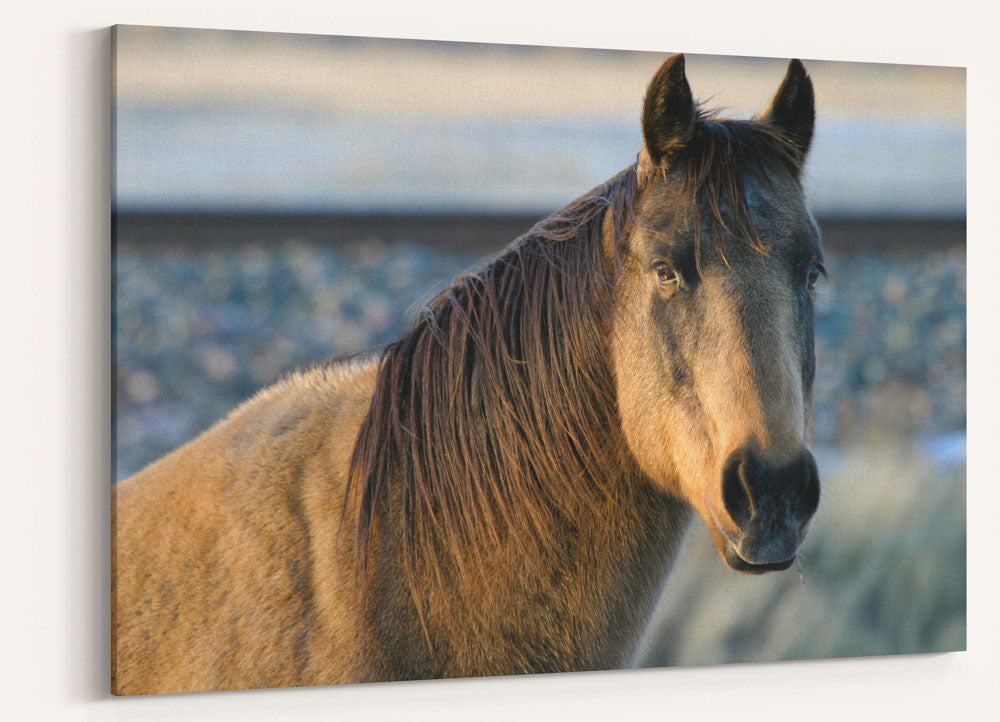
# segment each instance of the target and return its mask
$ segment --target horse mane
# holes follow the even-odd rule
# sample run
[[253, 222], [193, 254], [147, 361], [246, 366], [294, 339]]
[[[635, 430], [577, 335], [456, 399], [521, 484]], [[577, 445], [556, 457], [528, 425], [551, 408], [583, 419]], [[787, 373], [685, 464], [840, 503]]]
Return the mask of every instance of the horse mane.
[[[347, 501], [360, 492], [356, 553], [361, 574], [367, 569], [378, 514], [392, 500], [402, 518], [402, 545], [408, 582], [415, 593], [419, 556], [443, 549], [459, 573], [467, 573], [471, 558], [506, 539], [522, 545], [528, 558], [538, 547], [553, 549], [559, 544], [553, 535], [555, 521], [606, 492], [606, 479], [622, 471], [612, 462], [622, 451], [614, 385], [603, 338], [613, 295], [614, 272], [603, 255], [604, 212], [611, 211], [616, 242], [631, 221], [636, 190], [636, 167], [632, 166], [534, 226], [485, 267], [459, 277], [424, 308], [411, 332], [383, 350], [371, 405], [361, 427], [351, 459]], [[434, 570], [450, 560], [438, 559]]]
[[[363, 590], [381, 515], [391, 515], [402, 524], [394, 540], [403, 556], [406, 580], [420, 611], [420, 571], [441, 582], [445, 574], [467, 575], [485, 551], [509, 541], [522, 547], [526, 564], [564, 546], [558, 534], [579, 511], [615, 494], [610, 482], [640, 473], [627, 450], [618, 418], [615, 384], [606, 346], [622, 242], [634, 221], [637, 195], [656, 171], [636, 163], [534, 226], [487, 265], [459, 277], [422, 309], [411, 332], [383, 349], [372, 400], [353, 448], [343, 511], [358, 501], [355, 553], [360, 584]], [[685, 184], [694, 203], [707, 204], [720, 227], [758, 244], [743, 188], [742, 171], [747, 165], [771, 169], [775, 156], [797, 174], [799, 167], [792, 144], [768, 124], [752, 121], [717, 121], [702, 113], [687, 155]], [[609, 258], [603, 236], [608, 215], [614, 252]]]

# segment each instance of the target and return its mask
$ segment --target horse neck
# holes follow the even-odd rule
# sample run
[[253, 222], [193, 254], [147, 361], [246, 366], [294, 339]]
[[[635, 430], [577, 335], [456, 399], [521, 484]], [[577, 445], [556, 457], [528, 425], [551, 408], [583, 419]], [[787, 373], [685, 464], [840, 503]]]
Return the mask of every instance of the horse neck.
[[638, 471], [627, 471], [608, 481], [607, 495], [597, 503], [579, 506], [574, 513], [560, 515], [556, 521], [559, 543], [553, 548], [538, 546], [525, 553], [525, 544], [509, 537], [470, 560], [462, 574], [449, 565], [432, 569], [422, 565], [417, 601], [424, 613], [422, 621], [412, 614], [413, 604], [399, 576], [385, 586], [378, 602], [379, 624], [390, 618], [396, 635], [409, 608], [408, 652], [393, 656], [392, 672], [432, 676], [467, 676], [619, 668], [629, 663], [682, 541], [691, 510], [685, 503], [657, 490]]
[[[566, 542], [558, 555], [542, 556], [538, 571], [532, 578], [514, 576], [507, 579], [512, 594], [520, 596], [526, 606], [518, 611], [528, 617], [537, 612], [531, 608], [540, 593], [547, 595], [549, 609], [557, 609], [566, 626], [576, 636], [577, 668], [602, 668], [623, 666], [635, 648], [678, 552], [690, 517], [690, 509], [687, 504], [658, 490], [636, 470], [610, 481], [610, 495], [600, 503], [584, 509], [567, 522]], [[550, 611], [541, 614], [551, 624]]]

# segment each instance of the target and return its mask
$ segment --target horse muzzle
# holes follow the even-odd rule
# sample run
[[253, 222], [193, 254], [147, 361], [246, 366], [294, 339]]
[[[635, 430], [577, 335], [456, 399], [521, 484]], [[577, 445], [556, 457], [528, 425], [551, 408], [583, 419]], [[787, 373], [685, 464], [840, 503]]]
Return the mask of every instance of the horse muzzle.
[[723, 555], [728, 565], [737, 571], [757, 573], [787, 569], [794, 563], [797, 552], [819, 503], [820, 489], [817, 467], [812, 454], [804, 449], [787, 462], [777, 465], [769, 463], [752, 446], [744, 446], [731, 454], [723, 466], [722, 496], [725, 509], [736, 526], [735, 530], [723, 530]]

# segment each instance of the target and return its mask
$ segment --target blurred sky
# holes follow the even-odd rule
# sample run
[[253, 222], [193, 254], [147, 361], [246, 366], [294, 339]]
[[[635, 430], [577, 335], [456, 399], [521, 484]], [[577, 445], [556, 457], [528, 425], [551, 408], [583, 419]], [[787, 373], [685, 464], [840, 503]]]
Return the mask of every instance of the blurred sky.
[[[117, 26], [115, 62], [116, 102], [115, 204], [120, 211], [419, 212], [547, 212], [571, 200], [634, 161], [641, 144], [639, 121], [645, 86], [668, 53], [656, 53]], [[956, 68], [805, 61], [817, 91], [817, 131], [807, 169], [807, 192], [819, 216], [965, 218], [965, 70]], [[749, 117], [765, 106], [782, 78], [787, 60], [687, 55], [687, 73], [696, 97], [734, 117]]]

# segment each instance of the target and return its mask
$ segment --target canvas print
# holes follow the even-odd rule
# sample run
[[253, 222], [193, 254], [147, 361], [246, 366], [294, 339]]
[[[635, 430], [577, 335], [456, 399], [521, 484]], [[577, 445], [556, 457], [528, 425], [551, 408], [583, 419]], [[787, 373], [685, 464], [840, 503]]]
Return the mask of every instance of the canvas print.
[[125, 695], [949, 651], [965, 648], [965, 72], [961, 68], [121, 26], [114, 28], [113, 340], [115, 389], [112, 563], [112, 692]]

